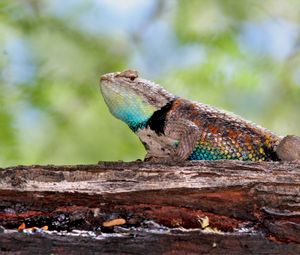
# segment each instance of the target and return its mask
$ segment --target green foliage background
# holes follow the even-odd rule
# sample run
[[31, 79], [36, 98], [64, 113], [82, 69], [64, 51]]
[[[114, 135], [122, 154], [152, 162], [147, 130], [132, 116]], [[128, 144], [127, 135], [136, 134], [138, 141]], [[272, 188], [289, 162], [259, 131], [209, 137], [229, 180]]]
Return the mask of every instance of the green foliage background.
[[156, 81], [175, 94], [226, 109], [262, 125], [281, 135], [290, 134], [300, 135], [300, 27], [300, 1], [248, 0], [239, 1], [231, 0], [173, 0], [167, 1], [151, 0], [143, 1], [133, 0], [45, 1], [31, 0], [17, 1], [1, 0], [0, 6], [0, 166], [23, 164], [61, 164], [94, 163], [100, 160], [133, 160], [144, 157], [144, 150], [138, 139], [125, 125], [111, 116], [99, 92], [98, 83], [101, 74], [131, 68], [139, 70], [143, 77]]

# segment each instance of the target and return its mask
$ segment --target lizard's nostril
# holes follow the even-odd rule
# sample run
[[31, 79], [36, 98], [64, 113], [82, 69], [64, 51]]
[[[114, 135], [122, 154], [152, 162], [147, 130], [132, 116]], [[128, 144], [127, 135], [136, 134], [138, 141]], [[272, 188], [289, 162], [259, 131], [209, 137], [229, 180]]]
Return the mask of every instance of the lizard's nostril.
[[103, 81], [109, 81], [110, 80], [108, 76], [106, 75], [102, 75], [100, 78], [101, 83]]

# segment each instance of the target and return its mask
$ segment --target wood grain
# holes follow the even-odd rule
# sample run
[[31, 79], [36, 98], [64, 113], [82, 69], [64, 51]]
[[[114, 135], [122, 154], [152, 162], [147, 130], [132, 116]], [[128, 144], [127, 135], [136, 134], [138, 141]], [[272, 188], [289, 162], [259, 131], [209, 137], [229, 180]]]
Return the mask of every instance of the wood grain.
[[[234, 242], [237, 235], [241, 235], [243, 228], [251, 242], [259, 239], [267, 245], [282, 245], [290, 243], [294, 243], [293, 251], [300, 243], [300, 164], [292, 163], [267, 162], [259, 163], [232, 161], [199, 161], [197, 162], [188, 162], [177, 165], [165, 165], [136, 162], [127, 163], [119, 162], [103, 162], [96, 165], [61, 166], [19, 166], [0, 169], [0, 225], [8, 229], [15, 229], [23, 222], [28, 226], [49, 226], [49, 230], [66, 230], [70, 231], [76, 229], [106, 232], [114, 232], [113, 228], [104, 227], [102, 223], [116, 219], [125, 219], [124, 228], [135, 228], [143, 226], [144, 222], [150, 220], [169, 228], [201, 229], [201, 219], [208, 216], [210, 229], [215, 228], [226, 235], [214, 233], [209, 235]], [[9, 236], [4, 237], [0, 240], [9, 240]], [[194, 242], [191, 236], [190, 244]]]

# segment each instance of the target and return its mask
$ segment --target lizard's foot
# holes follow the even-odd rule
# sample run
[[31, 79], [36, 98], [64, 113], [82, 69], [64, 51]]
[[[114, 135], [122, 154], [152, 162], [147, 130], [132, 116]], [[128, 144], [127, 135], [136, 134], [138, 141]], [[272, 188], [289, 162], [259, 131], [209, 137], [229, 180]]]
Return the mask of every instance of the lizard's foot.
[[300, 162], [300, 137], [292, 135], [287, 135], [289, 136], [284, 137], [279, 144], [276, 150], [276, 153], [280, 160], [285, 161], [291, 161]]
[[146, 162], [162, 164], [172, 164], [172, 165], [180, 162], [184, 162], [183, 161], [176, 159], [175, 159], [171, 157], [156, 157], [153, 156], [149, 157], [145, 157], [144, 161]]

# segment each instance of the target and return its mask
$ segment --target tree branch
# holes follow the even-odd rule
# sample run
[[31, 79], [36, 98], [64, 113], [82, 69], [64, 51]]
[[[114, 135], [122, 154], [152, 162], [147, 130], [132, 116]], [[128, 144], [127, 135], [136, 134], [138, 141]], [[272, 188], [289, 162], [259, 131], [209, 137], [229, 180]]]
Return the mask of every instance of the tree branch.
[[[199, 161], [183, 163], [179, 165], [169, 165], [151, 164], [142, 162], [122, 163], [104, 162], [97, 165], [65, 166], [20, 166], [0, 169], [0, 224], [6, 228], [14, 229], [24, 222], [29, 226], [37, 226], [48, 225], [50, 230], [66, 230], [70, 231], [74, 229], [95, 230], [114, 232], [114, 227], [104, 227], [103, 223], [115, 219], [124, 219], [123, 227], [142, 227], [145, 221], [150, 220], [169, 228], [175, 228], [182, 227], [187, 229], [194, 228], [209, 230], [212, 236], [225, 239], [225, 236], [217, 233], [219, 231], [227, 233], [226, 240], [232, 235], [232, 243], [236, 239], [236, 235], [248, 236], [249, 240], [259, 240], [267, 245], [279, 245], [278, 242], [285, 243], [300, 243], [300, 164], [292, 163], [265, 162], [259, 163], [232, 161]], [[209, 227], [202, 226], [203, 221], [207, 216]], [[295, 252], [295, 247], [289, 246]]]

